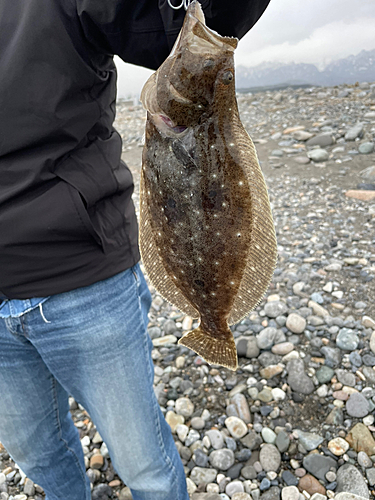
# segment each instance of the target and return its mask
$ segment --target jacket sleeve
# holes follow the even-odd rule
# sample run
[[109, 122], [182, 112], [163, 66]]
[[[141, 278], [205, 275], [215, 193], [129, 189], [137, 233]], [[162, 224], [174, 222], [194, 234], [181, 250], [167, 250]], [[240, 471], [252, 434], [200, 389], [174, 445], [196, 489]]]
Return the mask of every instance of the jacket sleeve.
[[[157, 69], [168, 55], [181, 28], [185, 14], [185, 9], [173, 10], [166, 0], [114, 0], [76, 0], [79, 19], [85, 36], [90, 43], [98, 50], [107, 54], [119, 56], [126, 62], [147, 67], [153, 69]], [[200, 0], [209, 27], [224, 36], [234, 36], [241, 38], [257, 21], [263, 13], [270, 0]], [[176, 4], [180, 4], [182, 0], [170, 0]]]

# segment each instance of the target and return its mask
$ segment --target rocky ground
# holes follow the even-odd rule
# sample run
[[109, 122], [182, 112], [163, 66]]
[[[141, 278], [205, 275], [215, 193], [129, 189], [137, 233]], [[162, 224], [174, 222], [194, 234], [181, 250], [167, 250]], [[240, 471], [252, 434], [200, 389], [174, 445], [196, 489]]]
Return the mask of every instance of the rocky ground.
[[[240, 94], [238, 100], [242, 121], [255, 142], [270, 194], [278, 241], [278, 264], [270, 288], [261, 304], [245, 319], [233, 328], [239, 355], [239, 369], [235, 372], [210, 366], [192, 352], [175, 343], [191, 327], [192, 321], [162, 299], [154, 289], [149, 331], [154, 343], [155, 391], [174, 436], [185, 467], [189, 492], [193, 500], [323, 500], [330, 497], [339, 500], [371, 499], [375, 494], [375, 172], [375, 83], [331, 88], [289, 89], [252, 95]], [[93, 500], [131, 499], [129, 491], [114, 472], [105, 446], [86, 412], [71, 400], [71, 410], [82, 439], [88, 473], [93, 485]], [[138, 186], [145, 114], [140, 106], [119, 101], [117, 126], [124, 139], [124, 159], [132, 170]], [[0, 500], [39, 500], [44, 497], [41, 488], [25, 478], [3, 450], [0, 455]]]

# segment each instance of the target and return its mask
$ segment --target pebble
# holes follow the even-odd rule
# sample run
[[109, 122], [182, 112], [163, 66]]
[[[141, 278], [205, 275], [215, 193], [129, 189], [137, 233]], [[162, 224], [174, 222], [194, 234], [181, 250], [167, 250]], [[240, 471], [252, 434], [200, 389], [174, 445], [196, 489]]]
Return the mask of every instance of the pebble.
[[287, 306], [284, 302], [277, 300], [266, 303], [264, 307], [265, 314], [270, 318], [277, 318], [275, 317], [288, 313], [288, 308]]
[[338, 437], [329, 441], [328, 445], [328, 449], [336, 456], [340, 456], [347, 452], [349, 448], [349, 443], [345, 440], [340, 437]]
[[293, 432], [298, 436], [299, 441], [307, 451], [315, 450], [324, 440], [325, 439], [321, 436], [315, 433], [302, 431], [302, 430], [297, 429]]
[[369, 412], [369, 404], [367, 399], [360, 393], [353, 393], [350, 397], [346, 403], [346, 410], [349, 415], [353, 417], [360, 418], [365, 417]]
[[305, 367], [304, 362], [300, 359], [296, 359], [288, 362], [287, 366], [288, 378], [288, 383], [292, 390], [306, 395], [310, 394], [314, 391], [315, 387], [313, 381], [309, 378], [305, 372]]
[[299, 496], [300, 494], [298, 488], [295, 486], [286, 486], [288, 487], [284, 487], [281, 492], [281, 499], [284, 500], [299, 500]]
[[372, 142], [364, 142], [359, 146], [358, 151], [362, 154], [369, 154], [373, 153], [374, 149], [374, 143]]
[[175, 409], [177, 414], [187, 418], [191, 417], [194, 411], [194, 404], [187, 398], [180, 398], [176, 400], [175, 405]]
[[345, 350], [353, 351], [357, 348], [359, 343], [359, 339], [357, 335], [352, 331], [349, 329], [343, 328], [339, 333], [336, 339], [336, 344], [340, 349]]
[[286, 323], [286, 327], [292, 332], [298, 334], [302, 333], [305, 329], [306, 325], [306, 321], [303, 317], [296, 313], [291, 313], [290, 315], [289, 313]]
[[215, 450], [222, 449], [224, 446], [224, 439], [222, 434], [219, 430], [215, 429], [212, 429], [208, 431], [207, 430], [206, 434], [209, 438], [212, 446]]
[[277, 437], [277, 436], [273, 430], [267, 427], [263, 427], [261, 434], [262, 434], [263, 441], [266, 443], [275, 444]]
[[281, 456], [279, 451], [275, 445], [271, 444], [265, 444], [261, 449], [259, 457], [260, 462], [263, 468], [266, 472], [271, 471], [275, 471], [275, 472], [279, 469], [281, 462]]
[[212, 451], [209, 457], [210, 462], [212, 466], [220, 470], [224, 470], [225, 471], [229, 469], [233, 465], [235, 460], [233, 451], [228, 449], [221, 449]]
[[318, 480], [311, 475], [307, 474], [300, 479], [298, 487], [301, 492], [305, 491], [311, 495], [318, 493], [325, 495], [326, 491], [324, 487], [320, 484]]
[[312, 453], [308, 455], [303, 459], [303, 466], [307, 471], [318, 479], [324, 480], [327, 473], [331, 468], [336, 468], [337, 464], [335, 460], [329, 456], [323, 455], [316, 453]]
[[308, 152], [307, 154], [308, 158], [315, 162], [323, 162], [329, 159], [329, 154], [326, 150], [322, 149], [318, 148], [320, 149], [314, 149]]
[[244, 491], [243, 483], [240, 481], [232, 481], [227, 485], [225, 489], [225, 493], [231, 498], [235, 493], [243, 493]]
[[228, 417], [225, 421], [226, 426], [233, 438], [238, 439], [239, 439], [246, 435], [248, 431], [248, 429], [245, 423], [239, 418], [234, 416], [230, 416], [232, 417]]
[[349, 464], [345, 464], [340, 467], [337, 472], [337, 486], [336, 493], [344, 492], [349, 493], [353, 493], [357, 495], [361, 496], [367, 499], [369, 498], [369, 493], [367, 485], [362, 475], [358, 469], [353, 465]]
[[361, 423], [357, 423], [350, 431], [346, 437], [346, 439], [351, 447], [358, 452], [363, 451], [369, 456], [375, 455], [375, 441], [370, 431], [365, 425]]

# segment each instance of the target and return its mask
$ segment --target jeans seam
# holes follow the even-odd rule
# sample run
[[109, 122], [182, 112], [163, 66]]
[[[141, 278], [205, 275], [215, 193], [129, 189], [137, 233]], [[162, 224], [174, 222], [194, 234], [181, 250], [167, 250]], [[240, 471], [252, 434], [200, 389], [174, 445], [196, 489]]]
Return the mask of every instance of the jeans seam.
[[[159, 446], [162, 452], [164, 458], [167, 464], [171, 470], [177, 485], [178, 481], [178, 475], [176, 471], [175, 467], [173, 463], [167, 454], [165, 448], [162, 436], [160, 420], [160, 416], [158, 410], [158, 402], [156, 401], [156, 397], [154, 394], [153, 403], [154, 418], [156, 418], [157, 430], [157, 437], [159, 442]], [[151, 369], [151, 363], [149, 354], [147, 346], [148, 340], [147, 326], [144, 323], [142, 311], [141, 300], [139, 293], [138, 286], [137, 289], [137, 294], [139, 307], [141, 315], [144, 334], [144, 340], [143, 345], [144, 353], [146, 357], [147, 367], [149, 378], [151, 381], [153, 376], [153, 372]], [[177, 490], [178, 496], [175, 500], [179, 500], [180, 498], [179, 492]]]
[[55, 414], [58, 429], [59, 433], [59, 438], [64, 444], [68, 452], [72, 454], [81, 476], [84, 484], [84, 487], [86, 500], [90, 500], [90, 498], [87, 498], [86, 477], [85, 473], [82, 469], [78, 458], [74, 450], [70, 448], [66, 440], [62, 436], [62, 429], [61, 424], [58, 404], [58, 400], [56, 388], [56, 380], [53, 376], [52, 383], [53, 399], [53, 403]]

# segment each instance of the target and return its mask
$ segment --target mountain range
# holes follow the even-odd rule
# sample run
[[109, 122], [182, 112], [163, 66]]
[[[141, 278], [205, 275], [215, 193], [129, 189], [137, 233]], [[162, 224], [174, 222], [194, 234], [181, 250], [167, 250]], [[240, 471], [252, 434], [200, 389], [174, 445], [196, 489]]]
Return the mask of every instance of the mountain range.
[[253, 67], [238, 66], [236, 70], [236, 83], [237, 89], [250, 89], [256, 87], [264, 87], [296, 85], [307, 85], [332, 86], [346, 83], [347, 84], [366, 81], [371, 82], [375, 81], [375, 50], [366, 51], [362, 50], [359, 54], [351, 56], [331, 62], [321, 72], [314, 64], [298, 63], [263, 63], [257, 66]]

